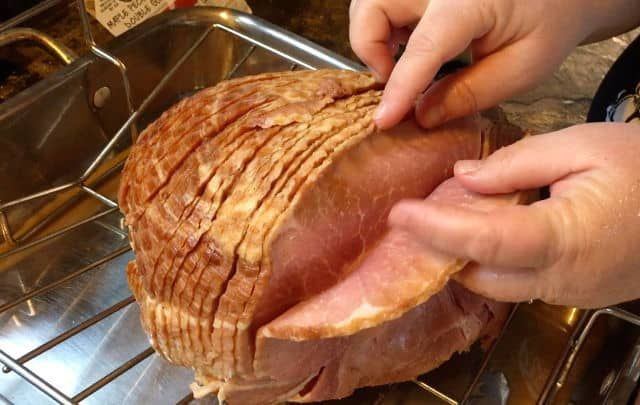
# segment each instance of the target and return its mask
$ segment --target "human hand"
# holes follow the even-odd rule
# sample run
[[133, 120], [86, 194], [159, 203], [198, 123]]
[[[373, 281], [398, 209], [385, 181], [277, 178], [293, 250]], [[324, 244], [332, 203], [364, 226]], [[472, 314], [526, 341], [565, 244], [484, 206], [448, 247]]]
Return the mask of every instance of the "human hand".
[[[352, 0], [350, 11], [350, 39], [353, 50], [381, 81], [388, 81], [376, 118], [377, 125], [383, 129], [397, 124], [415, 104], [417, 121], [423, 126], [429, 127], [493, 106], [504, 99], [533, 87], [552, 72], [576, 45], [588, 39], [595, 40], [630, 28], [640, 22], [640, 3], [636, 0], [541, 0], [535, 1], [493, 0]], [[431, 83], [441, 65], [464, 51], [470, 47], [474, 62], [471, 66], [434, 83], [424, 95], [416, 99]], [[393, 59], [398, 43], [407, 41], [405, 52], [395, 66]]]
[[498, 300], [515, 302], [539, 299], [549, 303], [585, 307], [601, 307], [640, 297], [640, 126], [633, 124], [602, 123], [576, 126], [553, 133], [528, 137], [491, 155], [484, 161], [459, 161], [455, 167], [455, 175], [466, 188], [479, 193], [498, 194], [538, 188], [550, 184], [550, 198], [525, 206], [508, 206], [484, 213], [459, 207], [439, 205], [428, 200], [401, 202], [394, 207], [388, 219], [392, 227], [402, 227], [428, 246], [477, 263], [457, 274], [457, 280], [473, 291]]

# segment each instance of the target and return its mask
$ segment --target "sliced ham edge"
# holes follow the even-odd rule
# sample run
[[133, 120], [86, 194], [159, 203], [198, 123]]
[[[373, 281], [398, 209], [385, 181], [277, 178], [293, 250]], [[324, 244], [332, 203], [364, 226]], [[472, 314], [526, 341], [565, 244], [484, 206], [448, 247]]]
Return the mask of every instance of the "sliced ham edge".
[[[357, 387], [403, 380], [438, 366], [454, 352], [464, 350], [479, 337], [489, 334], [486, 329], [504, 305], [472, 294], [449, 279], [469, 262], [426, 248], [401, 229], [385, 229], [386, 214], [395, 200], [406, 198], [425, 198], [485, 211], [504, 205], [524, 203], [528, 196], [524, 193], [488, 197], [468, 192], [450, 175], [456, 159], [486, 157], [490, 152], [521, 137], [520, 131], [500, 117], [473, 115], [463, 127], [478, 136], [461, 143], [464, 148], [444, 163], [442, 153], [435, 153], [436, 178], [426, 188], [420, 185], [426, 160], [405, 155], [400, 163], [413, 161], [414, 169], [406, 177], [394, 178], [388, 187], [361, 164], [355, 166], [385, 192], [399, 184], [414, 191], [390, 195], [385, 207], [369, 206], [370, 195], [382, 194], [365, 188], [363, 196], [336, 206], [336, 213], [349, 212], [365, 200], [365, 211], [376, 221], [369, 239], [362, 239], [362, 217], [357, 224], [359, 255], [345, 258], [346, 243], [322, 227], [305, 226], [303, 234], [322, 235], [334, 244], [337, 262], [324, 270], [316, 266], [293, 266], [289, 272], [271, 271], [276, 258], [314, 257], [297, 242], [286, 249], [274, 250], [281, 226], [280, 217], [298, 219], [296, 210], [279, 210], [278, 220], [261, 221], [266, 233], [258, 233], [251, 245], [262, 249], [257, 256], [235, 247], [224, 255], [226, 272], [217, 272], [209, 261], [218, 260], [218, 237], [204, 240], [205, 251], [196, 249], [200, 244], [199, 234], [210, 234], [219, 209], [232, 195], [228, 187], [243, 195], [259, 182], [236, 183], [254, 163], [254, 156], [274, 135], [268, 131], [296, 122], [307, 122], [336, 100], [377, 88], [370, 77], [348, 72], [307, 73], [316, 80], [272, 93], [276, 99], [265, 112], [256, 107], [247, 112], [251, 119], [242, 135], [255, 142], [248, 132], [260, 132], [265, 140], [247, 146], [222, 128], [210, 131], [189, 150], [175, 150], [165, 142], [152, 143], [149, 137], [182, 125], [193, 126], [185, 115], [179, 123], [165, 122], [147, 130], [143, 138], [152, 148], [138, 147], [137, 165], [128, 163], [122, 182], [134, 184], [150, 165], [140, 155], [151, 156], [162, 164], [138, 190], [130, 194], [126, 183], [120, 190], [127, 218], [146, 214], [162, 218], [152, 227], [142, 221], [131, 221], [130, 226], [148, 230], [136, 233], [140, 238], [136, 261], [128, 265], [127, 278], [143, 314], [143, 325], [154, 347], [172, 362], [192, 366], [196, 371], [195, 395], [202, 396], [217, 392], [220, 399], [240, 403], [270, 403], [293, 398], [304, 401], [343, 397]], [[431, 358], [426, 355], [424, 333], [438, 335], [439, 323], [411, 322], [419, 317], [436, 317], [440, 314], [455, 317], [466, 326], [455, 333], [457, 344], [440, 348]], [[353, 373], [372, 355], [367, 349], [370, 338], [381, 340], [381, 352], [403, 351], [408, 357], [387, 356], [392, 360], [382, 372], [366, 368]], [[229, 147], [215, 162], [188, 165], [213, 139]], [[396, 338], [401, 343], [410, 337], [424, 358], [415, 358], [405, 346], [390, 350], [387, 342]], [[167, 250], [148, 247], [178, 233], [182, 243], [167, 243]], [[314, 196], [320, 179], [314, 177], [304, 190], [296, 194]], [[219, 177], [226, 179], [215, 188], [215, 197], [208, 194], [211, 177]], [[297, 270], [307, 275], [329, 277], [327, 282], [309, 283]], [[247, 222], [247, 213], [232, 212], [224, 218]], [[302, 354], [323, 360], [295, 366]], [[267, 359], [287, 357], [288, 371]], [[279, 341], [286, 349], [270, 351], [265, 343]], [[316, 219], [319, 210], [312, 204], [303, 212]], [[323, 243], [308, 243], [307, 247], [326, 253]], [[345, 218], [339, 215], [332, 221], [319, 221], [345, 226]], [[252, 257], [246, 268], [235, 259]], [[386, 371], [398, 365], [392, 381]], [[368, 183], [363, 181], [345, 189], [350, 191]], [[466, 296], [472, 305], [461, 305], [458, 301]], [[228, 226], [213, 234], [228, 235]], [[272, 166], [264, 164], [264, 174], [270, 174]], [[216, 326], [216, 321], [230, 325], [232, 329]], [[232, 118], [229, 127], [243, 126]], [[338, 159], [338, 153], [329, 153], [327, 157]], [[343, 379], [342, 370], [354, 376]], [[406, 127], [395, 128], [406, 136]], [[189, 114], [177, 107], [175, 114]], [[336, 183], [349, 186], [342, 177]], [[347, 226], [349, 238], [356, 232]], [[276, 191], [275, 183], [264, 183]], [[235, 159], [241, 144], [245, 148]], [[271, 156], [280, 163], [280, 154]], [[318, 166], [318, 173], [329, 172]], [[330, 201], [336, 192], [327, 193]], [[295, 206], [292, 193], [288, 200]]]
[[[425, 246], [403, 230], [390, 229], [345, 278], [330, 288], [294, 306], [258, 330], [257, 338], [266, 337], [298, 341], [350, 335], [400, 317], [413, 308], [425, 302], [444, 287], [451, 277], [469, 264], [469, 260], [454, 257]], [[450, 178], [437, 187], [426, 199], [487, 212], [500, 207], [525, 203], [532, 200], [533, 193], [523, 191], [502, 195], [482, 195], [468, 191], [454, 178]], [[484, 138], [483, 157], [500, 146], [509, 143], [514, 139], [498, 139], [495, 135]]]

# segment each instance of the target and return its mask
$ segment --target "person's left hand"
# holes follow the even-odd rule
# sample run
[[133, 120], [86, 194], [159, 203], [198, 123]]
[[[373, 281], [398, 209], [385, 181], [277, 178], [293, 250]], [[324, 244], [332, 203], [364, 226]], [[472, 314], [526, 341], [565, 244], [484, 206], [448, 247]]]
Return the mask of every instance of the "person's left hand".
[[474, 292], [503, 301], [526, 301], [537, 298], [549, 303], [591, 308], [610, 305], [640, 297], [640, 125], [604, 123], [576, 126], [553, 133], [528, 137], [512, 145], [499, 150], [484, 161], [460, 161], [455, 168], [455, 175], [464, 186], [473, 191], [489, 194], [507, 193], [550, 185], [551, 197], [528, 206], [511, 206], [484, 213], [453, 206], [445, 206], [426, 201], [402, 201], [394, 207], [389, 218], [390, 226], [403, 228], [428, 245], [445, 252], [474, 261], [477, 265], [470, 266], [455, 277]]

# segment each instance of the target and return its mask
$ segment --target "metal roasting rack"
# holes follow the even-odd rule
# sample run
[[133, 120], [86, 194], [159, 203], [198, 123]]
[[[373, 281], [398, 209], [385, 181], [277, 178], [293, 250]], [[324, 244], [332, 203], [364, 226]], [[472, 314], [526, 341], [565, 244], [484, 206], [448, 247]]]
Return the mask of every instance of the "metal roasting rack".
[[[114, 148], [128, 133], [134, 143], [138, 133], [137, 122], [160, 93], [164, 90], [184, 64], [214, 31], [222, 31], [248, 43], [247, 51], [235, 61], [224, 78], [233, 77], [257, 50], [265, 51], [287, 62], [289, 69], [314, 69], [319, 66], [297, 56], [285, 47], [275, 47], [262, 37], [223, 23], [214, 23], [201, 33], [160, 79], [136, 107], [135, 100], [126, 63], [109, 51], [98, 46], [94, 40], [84, 0], [77, 0], [85, 40], [95, 59], [91, 63], [100, 60], [112, 65], [118, 71], [126, 103], [127, 118], [107, 141], [76, 179], [6, 202], [0, 202], [0, 229], [5, 243], [10, 247], [0, 251], [0, 261], [12, 259], [91, 224], [98, 224], [124, 240], [97, 260], [87, 263], [57, 279], [23, 291], [19, 297], [5, 302], [0, 298], [0, 317], [22, 306], [32, 307], [34, 299], [56, 290], [116, 260], [124, 260], [131, 255], [125, 230], [111, 219], [118, 214], [118, 205], [114, 199], [99, 190], [101, 185], [118, 174], [124, 164], [122, 158], [106, 170], [97, 170], [114, 153]], [[75, 404], [86, 401], [117, 379], [156, 355], [148, 345], [72, 395], [59, 388], [46, 377], [32, 369], [27, 363], [44, 355], [98, 324], [106, 322], [133, 307], [134, 298], [126, 293], [116, 301], [63, 331], [54, 335], [20, 356], [13, 356], [0, 344], [0, 360], [5, 374], [15, 373], [54, 401], [61, 404]], [[565, 384], [578, 355], [598, 318], [612, 316], [640, 327], [640, 317], [618, 308], [606, 308], [582, 313], [538, 400], [539, 404], [551, 403]], [[67, 49], [56, 44], [54, 40], [33, 30], [15, 27], [63, 0], [49, 0], [0, 26], [0, 45], [17, 40], [34, 40], [47, 47], [65, 63], [71, 63], [76, 57]], [[457, 398], [419, 379], [413, 384], [443, 402], [452, 405], [467, 403], [492, 358], [493, 354], [519, 307], [515, 305], [502, 332], [485, 353], [462, 395]], [[13, 231], [8, 216], [8, 211], [45, 199], [71, 192], [75, 193], [69, 201], [41, 218], [26, 231], [19, 234]], [[359, 66], [280, 30], [269, 28], [266, 32], [296, 48], [297, 52], [312, 54], [326, 66], [358, 70]], [[59, 215], [83, 198], [92, 200], [102, 207], [98, 212], [42, 235], [41, 231], [54, 222]], [[194, 399], [184, 384], [184, 394], [174, 402], [185, 405]], [[248, 23], [256, 24], [257, 19], [251, 18]]]

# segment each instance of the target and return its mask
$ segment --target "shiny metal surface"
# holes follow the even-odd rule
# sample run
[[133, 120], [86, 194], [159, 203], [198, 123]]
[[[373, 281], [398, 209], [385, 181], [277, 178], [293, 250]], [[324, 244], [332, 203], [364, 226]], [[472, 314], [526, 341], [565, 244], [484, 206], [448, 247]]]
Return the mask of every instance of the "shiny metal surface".
[[[221, 9], [197, 8], [166, 13], [151, 19], [112, 42], [110, 47], [78, 60], [0, 106], [0, 222], [3, 238], [0, 244], [0, 360], [7, 368], [0, 376], [0, 402], [23, 404], [61, 402], [107, 404], [166, 404], [191, 402], [188, 386], [192, 379], [191, 371], [171, 365], [152, 352], [139, 321], [139, 313], [126, 284], [124, 268], [132, 257], [121, 216], [116, 209], [118, 176], [132, 139], [125, 135], [134, 122], [144, 127], [168, 106], [188, 94], [226, 78], [276, 70], [333, 67], [359, 70], [360, 66], [252, 16]], [[583, 311], [535, 303], [518, 307], [497, 343], [486, 353], [477, 344], [468, 353], [456, 355], [442, 367], [420, 378], [420, 384], [408, 383], [360, 390], [350, 397], [335, 404], [441, 404], [443, 399], [449, 403], [545, 403], [571, 397], [603, 338], [596, 326], [584, 333]], [[575, 355], [561, 391], [552, 399], [545, 396], [574, 344], [573, 338], [584, 335], [584, 346]], [[92, 103], [95, 91], [107, 88], [111, 95], [98, 110]], [[637, 356], [630, 359], [623, 375], [636, 375]], [[120, 61], [126, 69], [121, 69], [113, 60]]]
[[[636, 326], [640, 326], [640, 318], [636, 315], [623, 309], [617, 308], [602, 308], [589, 313], [588, 319], [584, 327], [580, 332], [576, 339], [572, 341], [567, 357], [557, 375], [551, 380], [549, 398], [554, 399], [567, 383], [568, 377], [579, 353], [583, 347], [593, 328], [598, 319], [605, 316], [612, 317], [625, 321]], [[638, 375], [640, 371], [637, 358], [638, 348], [637, 343], [633, 348], [630, 356], [622, 366], [623, 370], [616, 374], [616, 370], [613, 370], [607, 374], [599, 390], [598, 394], [605, 398], [605, 403], [613, 391], [617, 392], [618, 399], [623, 399], [622, 396], [627, 395], [624, 399], [628, 400], [630, 394], [638, 382]], [[626, 385], [626, 394], [623, 394], [624, 390], [622, 388]], [[624, 381], [625, 378], [630, 381]]]
[[46, 34], [36, 30], [28, 28], [12, 28], [0, 32], [0, 47], [9, 45], [16, 42], [23, 41], [29, 41], [38, 44], [58, 58], [67, 65], [77, 58], [77, 56], [72, 50], [61, 44]]
[[[89, 19], [89, 15], [86, 9], [85, 0], [77, 0], [76, 3], [80, 14], [85, 40], [93, 54], [115, 66], [120, 74], [124, 90], [127, 108], [130, 116], [134, 114], [135, 111], [130, 81], [125, 63], [117, 57], [97, 45], [92, 34]], [[112, 145], [107, 144], [101, 153], [92, 163], [82, 176], [80, 182], [84, 181], [95, 168], [104, 158], [104, 154], [112, 148]], [[132, 141], [135, 142], [137, 135], [137, 130], [134, 119], [131, 123], [126, 126], [130, 132]], [[113, 137], [114, 143], [118, 139], [119, 135]]]
[[[196, 13], [171, 13], [128, 33], [108, 50], [93, 48], [95, 57], [86, 57], [4, 104], [0, 110], [0, 141], [7, 145], [0, 153], [5, 162], [0, 171], [0, 182], [7, 185], [0, 193], [3, 239], [0, 249], [0, 348], [5, 369], [0, 379], [1, 399], [14, 403], [37, 403], [46, 400], [38, 388], [60, 403], [92, 402], [97, 403], [169, 403], [189, 400], [188, 384], [192, 379], [191, 371], [170, 366], [152, 352], [139, 322], [139, 315], [125, 282], [124, 268], [131, 255], [116, 203], [117, 177], [131, 139], [123, 136], [138, 118], [147, 123], [168, 105], [199, 88], [212, 85], [221, 79], [268, 70], [327, 67], [358, 67], [347, 60], [316, 50], [314, 56], [301, 51], [315, 48], [305, 40], [274, 34], [278, 29], [249, 18], [243, 20], [222, 9]], [[99, 111], [93, 108], [87, 95], [106, 87], [112, 94]], [[247, 37], [248, 26], [254, 26], [255, 35]], [[132, 112], [134, 96], [139, 107]]]

